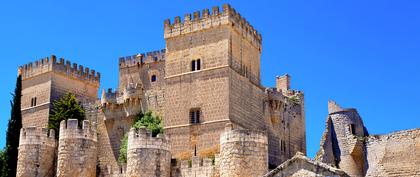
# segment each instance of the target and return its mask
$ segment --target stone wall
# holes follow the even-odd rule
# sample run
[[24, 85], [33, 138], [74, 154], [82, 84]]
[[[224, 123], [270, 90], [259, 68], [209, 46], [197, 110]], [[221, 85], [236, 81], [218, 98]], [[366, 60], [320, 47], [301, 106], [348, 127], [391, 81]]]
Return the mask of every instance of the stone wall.
[[140, 177], [144, 176], [146, 177], [153, 176], [170, 177], [170, 165], [171, 161], [170, 144], [166, 138], [161, 134], [157, 135], [157, 137], [152, 137], [152, 133], [147, 132], [145, 128], [140, 128], [139, 130], [131, 129], [128, 135], [127, 165], [126, 176], [129, 177]]
[[171, 177], [215, 177], [219, 176], [219, 174], [218, 157], [216, 155], [213, 159], [211, 158], [201, 158], [197, 156], [193, 156], [191, 160], [176, 161], [176, 163], [171, 165]]
[[54, 176], [55, 172], [55, 168], [54, 164], [56, 153], [56, 145], [55, 134], [53, 130], [48, 131], [48, 130], [43, 128], [29, 127], [21, 128], [20, 135], [19, 148], [18, 157], [17, 172], [16, 176], [19, 177], [45, 176]]
[[70, 120], [65, 120], [60, 123], [59, 145], [58, 148], [57, 173], [57, 177], [74, 177], [85, 176], [89, 177], [96, 176], [97, 156], [97, 137], [96, 126], [93, 122], [92, 125], [88, 120], [83, 121], [82, 128], [79, 128], [77, 119], [68, 119]]
[[391, 177], [408, 176], [416, 176], [420, 175], [420, 129], [415, 129], [409, 130], [400, 131], [384, 135], [374, 135], [370, 136], [366, 139], [367, 153], [368, 168], [366, 176], [387, 176]]
[[[62, 57], [58, 62], [54, 54], [50, 58], [46, 58], [18, 67], [22, 75], [22, 122], [24, 127], [28, 126], [47, 127], [49, 112], [53, 102], [58, 99], [63, 95], [68, 92], [74, 93], [80, 102], [92, 102], [96, 101], [100, 78], [100, 73], [90, 69], [69, 61], [65, 61]], [[32, 100], [36, 98], [36, 105], [32, 106]]]
[[225, 131], [220, 138], [220, 176], [223, 177], [247, 177], [245, 176], [254, 177], [261, 176], [267, 173], [268, 169], [268, 144], [267, 137], [265, 133], [255, 131], [247, 130], [232, 130], [232, 124], [227, 124]]

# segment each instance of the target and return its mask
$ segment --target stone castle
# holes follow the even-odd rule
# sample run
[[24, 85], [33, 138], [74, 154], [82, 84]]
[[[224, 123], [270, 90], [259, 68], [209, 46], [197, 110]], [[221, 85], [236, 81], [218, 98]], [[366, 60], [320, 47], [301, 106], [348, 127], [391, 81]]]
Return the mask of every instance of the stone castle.
[[[102, 90], [101, 99], [97, 98], [100, 81], [100, 73], [61, 58], [57, 59], [55, 55], [18, 67], [23, 79], [22, 98], [23, 127], [21, 131], [20, 140], [17, 176], [58, 176], [62, 177], [95, 176], [113, 177], [150, 176], [176, 177], [217, 176], [225, 177], [240, 176], [377, 176], [420, 175], [419, 166], [420, 129], [381, 136], [369, 136], [356, 110], [346, 110], [333, 103], [329, 105], [330, 114], [327, 121], [327, 127], [321, 142], [321, 149], [315, 160], [306, 158], [306, 141], [304, 101], [304, 92], [290, 89], [290, 75], [277, 76], [275, 88], [261, 86], [260, 61], [262, 49], [262, 36], [244, 18], [227, 3], [222, 8], [213, 7], [211, 12], [207, 9], [188, 14], [184, 18], [176, 17], [172, 23], [169, 19], [164, 21], [164, 36], [166, 49], [119, 58], [119, 80], [118, 89]], [[58, 141], [54, 137], [56, 132], [46, 129], [52, 103], [67, 92], [74, 93], [87, 112], [86, 120], [78, 127], [79, 121], [72, 119], [61, 122]], [[145, 129], [130, 129], [136, 115], [149, 109], [163, 118], [164, 133], [154, 136]], [[121, 139], [128, 132], [127, 164], [118, 163]], [[398, 159], [401, 168], [392, 166], [393, 158]], [[411, 151], [399, 151], [399, 144], [404, 141], [404, 148]]]

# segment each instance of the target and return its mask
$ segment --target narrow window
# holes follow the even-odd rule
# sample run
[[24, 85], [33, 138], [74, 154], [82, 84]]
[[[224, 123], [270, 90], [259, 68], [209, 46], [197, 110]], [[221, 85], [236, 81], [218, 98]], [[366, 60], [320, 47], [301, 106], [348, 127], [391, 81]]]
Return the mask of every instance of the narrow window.
[[351, 134], [355, 135], [355, 125], [354, 124], [350, 124], [349, 130]]
[[193, 60], [191, 62], [191, 71], [195, 71], [196, 67], [196, 62], [197, 61]]
[[155, 56], [154, 59], [155, 62], [158, 61], [158, 57]]
[[200, 109], [198, 108], [194, 108], [196, 109], [191, 109], [190, 112], [190, 123], [192, 124], [196, 124], [200, 123]]
[[156, 75], [152, 75], [151, 78], [151, 82], [156, 82], [157, 78]]
[[30, 107], [33, 107], [34, 103], [34, 98], [31, 98], [31, 103]]
[[196, 70], [200, 70], [201, 68], [201, 64], [200, 59], [197, 59], [196, 62]]
[[38, 105], [37, 104], [37, 97], [35, 97], [34, 100], [34, 106]]

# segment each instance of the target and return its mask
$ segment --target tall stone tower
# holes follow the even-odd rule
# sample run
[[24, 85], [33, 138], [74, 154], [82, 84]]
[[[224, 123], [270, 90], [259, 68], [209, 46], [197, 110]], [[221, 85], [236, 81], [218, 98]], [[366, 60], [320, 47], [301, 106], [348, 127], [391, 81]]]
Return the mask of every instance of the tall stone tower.
[[48, 121], [48, 116], [53, 102], [58, 99], [63, 95], [68, 92], [74, 93], [80, 102], [94, 102], [97, 98], [97, 93], [99, 85], [100, 74], [88, 68], [84, 68], [82, 65], [78, 66], [77, 64], [66, 61], [62, 58], [58, 61], [54, 55], [49, 58], [45, 58], [19, 67], [19, 69], [22, 73], [22, 117], [23, 127], [33, 126], [42, 127], [47, 127]]
[[260, 73], [261, 35], [238, 13], [226, 3], [220, 12], [218, 7], [213, 7], [211, 14], [208, 9], [204, 9], [200, 15], [199, 11], [186, 15], [183, 21], [177, 16], [172, 24], [169, 19], [164, 21], [164, 36], [166, 43], [165, 81], [166, 85], [165, 93], [164, 122], [166, 134], [171, 138], [171, 149], [176, 158], [184, 153], [194, 153], [199, 155], [200, 151], [210, 151], [218, 149], [219, 137], [226, 123], [231, 122], [236, 126], [253, 129], [263, 129], [264, 125], [262, 104], [264, 95], [264, 90], [260, 83]]

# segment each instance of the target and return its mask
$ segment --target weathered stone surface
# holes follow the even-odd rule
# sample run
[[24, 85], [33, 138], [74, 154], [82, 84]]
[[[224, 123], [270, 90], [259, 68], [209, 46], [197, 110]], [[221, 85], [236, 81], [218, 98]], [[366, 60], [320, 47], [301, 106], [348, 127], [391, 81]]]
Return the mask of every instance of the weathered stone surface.
[[165, 135], [160, 134], [156, 137], [152, 137], [151, 133], [147, 132], [145, 128], [140, 128], [139, 130], [131, 129], [128, 136], [127, 164], [126, 177], [146, 177], [155, 176], [166, 177], [170, 177], [170, 167], [171, 161], [170, 144], [164, 136]]
[[58, 149], [57, 172], [57, 177], [79, 177], [81, 176], [92, 177], [96, 176], [97, 154], [97, 139], [96, 124], [91, 124], [88, 120], [83, 121], [82, 128], [79, 128], [77, 119], [69, 119], [61, 122], [60, 125], [59, 144]]
[[320, 162], [314, 161], [303, 155], [303, 153], [298, 152], [294, 157], [288, 160], [273, 170], [263, 176], [264, 177], [311, 177], [330, 176], [345, 177], [349, 177], [345, 172], [341, 170]]
[[18, 157], [17, 172], [16, 177], [33, 177], [54, 176], [55, 172], [55, 168], [54, 164], [56, 152], [56, 144], [55, 135], [53, 130], [48, 131], [47, 129], [34, 127], [26, 127], [21, 129], [20, 136]]
[[255, 177], [264, 175], [268, 170], [268, 142], [266, 134], [261, 132], [246, 130], [232, 130], [232, 125], [227, 123], [225, 131], [220, 138], [220, 177]]

